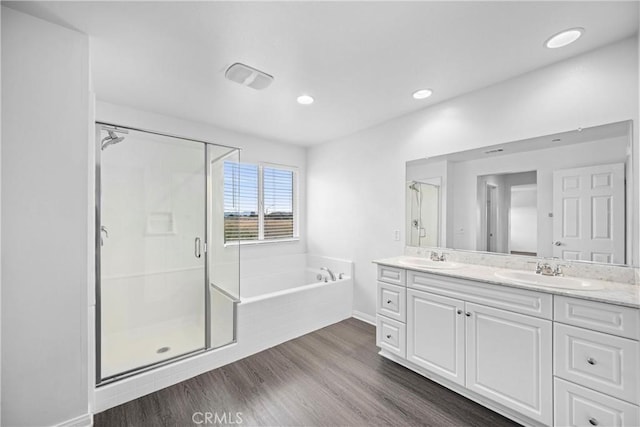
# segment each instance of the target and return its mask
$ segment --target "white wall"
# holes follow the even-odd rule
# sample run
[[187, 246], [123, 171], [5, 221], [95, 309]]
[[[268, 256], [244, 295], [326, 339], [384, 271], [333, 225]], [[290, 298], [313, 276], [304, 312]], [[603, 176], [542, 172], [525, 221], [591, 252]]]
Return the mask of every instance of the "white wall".
[[87, 140], [90, 109], [88, 40], [86, 36], [9, 9], [2, 9], [2, 190], [2, 340], [2, 424], [13, 426], [53, 425], [75, 419], [78, 424], [88, 425], [88, 328], [87, 295], [89, 271], [87, 253], [90, 226], [87, 207], [89, 203], [89, 151]]
[[370, 260], [403, 253], [403, 241], [393, 241], [394, 230], [404, 230], [405, 161], [555, 133], [573, 129], [632, 119], [638, 123], [638, 40], [634, 37], [427, 108], [344, 138], [314, 147], [309, 151], [307, 179], [309, 197], [308, 216], [309, 252], [330, 254], [355, 261], [354, 310], [369, 315], [375, 314], [375, 269]]
[[242, 149], [240, 157], [241, 162], [249, 163], [266, 162], [298, 167], [299, 177], [299, 220], [300, 240], [296, 242], [289, 242], [271, 243], [255, 245], [243, 245], [241, 249], [241, 260], [267, 256], [300, 253], [305, 253], [307, 248], [306, 223], [306, 149], [302, 147], [229, 131], [204, 123], [191, 121], [178, 118], [160, 115], [106, 102], [98, 101], [96, 108], [96, 120], [120, 125], [133, 127], [190, 138], [203, 140], [228, 146], [237, 147]]
[[535, 185], [519, 185], [511, 187], [510, 227], [509, 237], [510, 235], [510, 251], [536, 253], [538, 241], [537, 234], [537, 190]]

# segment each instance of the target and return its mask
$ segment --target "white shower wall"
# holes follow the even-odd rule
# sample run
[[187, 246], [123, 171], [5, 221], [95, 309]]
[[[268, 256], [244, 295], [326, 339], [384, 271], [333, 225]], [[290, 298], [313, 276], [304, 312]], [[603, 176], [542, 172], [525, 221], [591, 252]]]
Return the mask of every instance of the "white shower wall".
[[[118, 145], [111, 146], [102, 152], [102, 224], [108, 229], [109, 237], [103, 237], [104, 244], [101, 250], [102, 295], [103, 305], [130, 309], [132, 316], [139, 319], [146, 317], [152, 323], [154, 317], [174, 317], [180, 313], [201, 311], [204, 274], [204, 260], [194, 257], [194, 239], [198, 236], [204, 239], [204, 147], [194, 142], [191, 149], [187, 143], [178, 146], [145, 138], [138, 133], [129, 136], [120, 144], [129, 146], [127, 151]], [[164, 230], [166, 226], [154, 224], [161, 216], [170, 216], [173, 231]], [[171, 173], [166, 173], [166, 160], [171, 159]], [[109, 319], [108, 326], [119, 323], [118, 319]], [[158, 311], [156, 316], [144, 309]], [[161, 301], [162, 307], [154, 306]]]
[[[203, 144], [131, 131], [121, 143], [106, 147], [101, 153], [101, 224], [107, 231], [102, 234], [101, 262], [100, 308], [102, 361], [101, 372], [102, 378], [205, 347], [205, 280], [204, 257], [195, 257], [195, 238], [205, 239], [205, 148]], [[159, 349], [165, 347], [169, 350], [158, 353]]]

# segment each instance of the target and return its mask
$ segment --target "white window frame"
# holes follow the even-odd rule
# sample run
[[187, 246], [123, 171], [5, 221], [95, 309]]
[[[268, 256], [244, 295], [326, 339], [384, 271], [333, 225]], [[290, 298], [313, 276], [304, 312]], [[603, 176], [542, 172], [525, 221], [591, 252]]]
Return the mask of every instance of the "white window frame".
[[[299, 172], [298, 167], [286, 165], [267, 162], [250, 163], [239, 162], [245, 164], [258, 166], [258, 240], [237, 240], [225, 242], [225, 247], [231, 245], [254, 245], [289, 242], [296, 242], [300, 240], [299, 229]], [[293, 173], [292, 191], [293, 223], [293, 236], [284, 238], [274, 239], [264, 239], [264, 190], [263, 186], [264, 180], [264, 168], [270, 168], [289, 171]]]

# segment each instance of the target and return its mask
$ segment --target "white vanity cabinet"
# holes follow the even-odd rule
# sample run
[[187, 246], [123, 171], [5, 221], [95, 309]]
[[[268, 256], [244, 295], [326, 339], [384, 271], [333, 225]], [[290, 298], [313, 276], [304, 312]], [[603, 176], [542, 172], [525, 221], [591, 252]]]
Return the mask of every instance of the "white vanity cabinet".
[[525, 425], [538, 426], [603, 426], [640, 427], [640, 309], [609, 303], [508, 286], [378, 264], [377, 341], [382, 355]]
[[402, 357], [406, 356], [406, 289], [405, 284], [406, 270], [380, 265], [378, 267], [376, 329], [376, 340], [377, 346], [392, 354]]
[[[407, 272], [407, 341], [406, 360], [439, 376], [543, 424], [551, 425], [552, 419], [552, 324], [550, 320], [489, 306], [486, 304], [494, 304], [499, 306], [523, 304], [538, 313], [542, 311], [548, 315], [551, 311], [551, 300], [527, 291], [506, 288], [499, 299], [491, 300], [491, 292], [486, 293], [481, 284], [463, 280], [455, 280], [455, 286], [451, 286], [450, 279], [424, 273]], [[449, 296], [435, 294], [442, 288]], [[546, 302], [546, 308], [530, 301]], [[428, 288], [431, 293], [416, 288], [424, 289]], [[484, 304], [472, 302], [481, 300]]]
[[554, 419], [556, 426], [640, 426], [640, 337], [640, 310], [622, 306], [556, 295], [554, 307], [554, 383], [555, 392]]

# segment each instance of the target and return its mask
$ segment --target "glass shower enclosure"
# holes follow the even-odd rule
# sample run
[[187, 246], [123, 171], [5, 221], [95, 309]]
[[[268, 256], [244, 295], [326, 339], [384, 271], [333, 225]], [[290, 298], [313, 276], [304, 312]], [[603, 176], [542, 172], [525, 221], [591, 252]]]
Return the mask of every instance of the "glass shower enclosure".
[[224, 175], [224, 164], [238, 164], [240, 151], [236, 148], [104, 123], [96, 123], [96, 305], [97, 385], [103, 385], [151, 368], [231, 343], [235, 341], [236, 306], [239, 301], [239, 245], [224, 245], [225, 190], [231, 198], [238, 192], [238, 181]]

